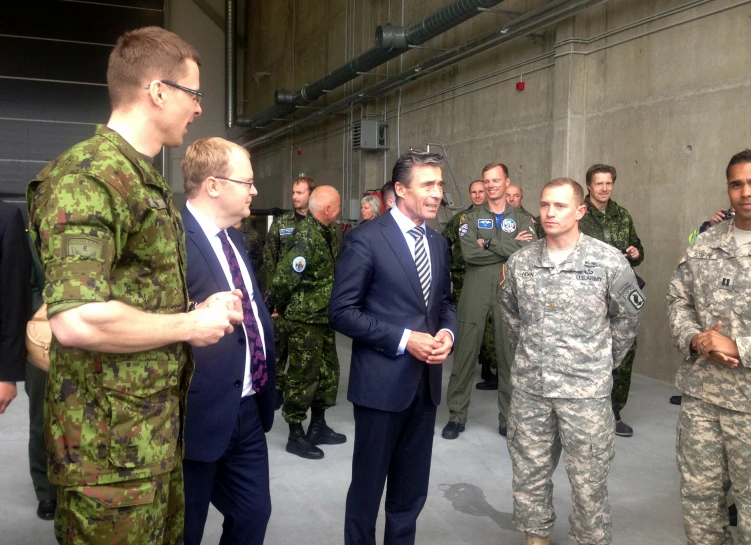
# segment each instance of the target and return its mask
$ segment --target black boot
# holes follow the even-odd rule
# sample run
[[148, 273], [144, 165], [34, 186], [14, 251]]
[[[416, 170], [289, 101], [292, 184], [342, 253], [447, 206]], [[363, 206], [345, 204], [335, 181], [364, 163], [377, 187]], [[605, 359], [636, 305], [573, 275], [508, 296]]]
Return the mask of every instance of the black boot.
[[311, 422], [307, 433], [307, 437], [311, 444], [316, 445], [324, 444], [329, 445], [334, 445], [341, 444], [346, 442], [346, 435], [337, 433], [327, 426], [324, 416], [324, 410], [316, 409], [312, 409]]
[[483, 362], [481, 365], [481, 375], [482, 381], [476, 384], [476, 389], [481, 390], [498, 390], [498, 382], [497, 377], [492, 371], [489, 362]]
[[316, 460], [324, 457], [323, 451], [310, 442], [305, 434], [301, 423], [289, 424], [290, 432], [286, 447], [286, 451], [299, 456], [303, 458]]

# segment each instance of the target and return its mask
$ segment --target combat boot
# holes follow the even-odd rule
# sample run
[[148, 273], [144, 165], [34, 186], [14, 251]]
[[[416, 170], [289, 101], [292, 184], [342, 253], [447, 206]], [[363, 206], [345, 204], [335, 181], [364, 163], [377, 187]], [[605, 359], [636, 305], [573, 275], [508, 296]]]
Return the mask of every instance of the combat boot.
[[309, 441], [305, 434], [301, 423], [289, 424], [290, 432], [286, 447], [286, 451], [299, 456], [303, 458], [315, 460], [324, 458], [324, 452]]
[[549, 537], [543, 537], [530, 534], [526, 534], [525, 545], [549, 545]]
[[327, 425], [324, 416], [324, 411], [319, 409], [312, 409], [311, 413], [311, 422], [308, 429], [307, 437], [312, 445], [322, 445], [320, 444], [333, 445], [342, 444], [346, 442], [346, 435], [337, 433]]

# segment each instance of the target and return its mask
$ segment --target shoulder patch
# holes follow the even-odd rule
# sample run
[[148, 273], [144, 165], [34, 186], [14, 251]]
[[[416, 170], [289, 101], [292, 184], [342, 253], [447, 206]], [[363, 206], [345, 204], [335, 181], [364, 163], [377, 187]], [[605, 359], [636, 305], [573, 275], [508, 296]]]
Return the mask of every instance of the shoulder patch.
[[63, 235], [62, 245], [64, 256], [71, 257], [81, 257], [89, 259], [102, 259], [103, 255], [103, 244], [102, 240], [92, 237], [76, 235], [76, 236]]
[[459, 219], [459, 223], [462, 224], [464, 224], [466, 221], [467, 214], [465, 213], [463, 213]]
[[458, 233], [460, 237], [464, 237], [467, 234], [468, 230], [468, 225], [469, 224], [465, 223], [460, 226]]
[[636, 309], [639, 310], [644, 306], [645, 301], [637, 289], [633, 289], [628, 293], [627, 298]]
[[306, 267], [306, 259], [302, 256], [298, 256], [293, 259], [292, 263], [292, 267], [294, 271], [300, 273], [304, 271]]
[[516, 231], [517, 226], [515, 221], [511, 218], [505, 218], [502, 222], [501, 228], [504, 232], [509, 233]]
[[492, 229], [493, 227], [493, 220], [491, 219], [478, 219], [477, 226], [478, 229]]
[[279, 231], [280, 236], [284, 236], [292, 234], [294, 232], [294, 228], [284, 228]]

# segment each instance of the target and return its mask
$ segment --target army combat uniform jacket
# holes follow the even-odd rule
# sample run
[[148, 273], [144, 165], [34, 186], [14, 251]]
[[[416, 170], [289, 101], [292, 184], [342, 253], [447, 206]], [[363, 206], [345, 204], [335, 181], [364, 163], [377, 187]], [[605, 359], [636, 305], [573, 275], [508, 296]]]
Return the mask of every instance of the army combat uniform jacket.
[[[74, 146], [48, 165], [28, 187], [27, 198], [30, 209], [30, 230], [47, 279], [44, 294], [49, 316], [89, 303], [116, 300], [147, 312], [171, 314], [187, 311], [186, 260], [183, 222], [173, 203], [171, 190], [152, 163], [136, 151], [116, 132], [100, 125], [94, 137]], [[49, 459], [49, 478], [53, 483], [67, 486], [105, 484], [147, 478], [172, 471], [182, 454], [181, 424], [193, 363], [186, 343], [177, 343], [137, 353], [115, 355], [63, 346], [53, 337], [46, 403], [45, 433]]]
[[286, 254], [281, 258], [272, 283], [272, 294], [277, 308], [287, 321], [312, 324], [328, 324], [328, 306], [334, 282], [334, 273], [338, 250], [338, 243], [333, 226], [325, 226], [310, 213], [298, 224], [288, 244]]
[[[681, 258], [669, 285], [667, 296], [670, 323], [674, 344], [686, 357], [677, 374], [676, 385], [683, 393], [730, 410], [751, 414], [751, 245], [736, 246], [734, 234], [735, 220], [716, 225], [698, 236], [693, 246], [689, 247]], [[718, 321], [722, 321], [721, 333], [737, 342], [740, 359], [739, 367], [733, 369], [722, 367], [691, 351], [690, 342], [694, 336], [714, 326]]]
[[549, 259], [545, 240], [537, 241], [511, 256], [505, 268], [499, 298], [509, 330], [509, 340], [515, 355], [511, 385], [534, 395], [551, 398], [599, 398], [609, 396], [612, 388], [612, 369], [619, 365], [637, 334], [644, 297], [637, 285], [635, 275], [624, 257], [613, 247], [583, 234], [572, 254], [557, 266]]

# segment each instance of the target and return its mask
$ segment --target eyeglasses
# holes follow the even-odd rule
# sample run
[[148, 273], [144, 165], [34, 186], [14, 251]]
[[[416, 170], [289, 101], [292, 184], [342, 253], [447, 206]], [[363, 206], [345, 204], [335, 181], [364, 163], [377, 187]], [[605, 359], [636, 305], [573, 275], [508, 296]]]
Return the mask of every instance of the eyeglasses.
[[227, 177], [219, 176], [213, 176], [214, 178], [226, 180], [231, 182], [245, 185], [249, 186], [253, 186], [255, 182], [248, 182], [232, 179]]
[[[203, 92], [180, 85], [168, 80], [157, 80], [164, 84], [183, 91], [193, 95], [193, 98], [196, 103], [200, 104], [204, 94]], [[150, 84], [144, 87], [148, 89], [152, 86]]]

